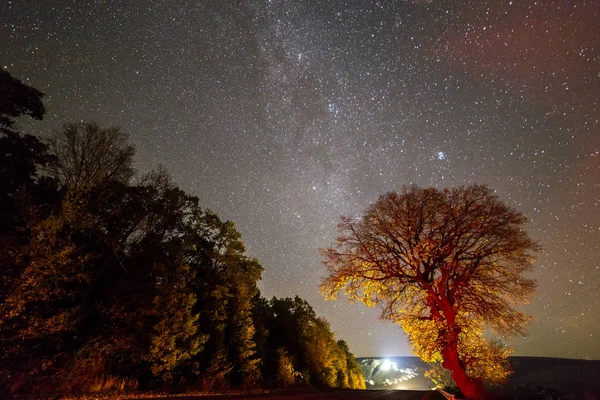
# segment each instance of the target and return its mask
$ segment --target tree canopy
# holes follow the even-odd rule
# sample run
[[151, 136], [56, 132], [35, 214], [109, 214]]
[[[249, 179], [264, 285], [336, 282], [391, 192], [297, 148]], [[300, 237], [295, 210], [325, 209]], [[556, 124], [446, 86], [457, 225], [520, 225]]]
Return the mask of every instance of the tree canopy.
[[116, 127], [101, 129], [96, 123], [69, 123], [53, 135], [49, 142], [49, 151], [55, 155], [55, 162], [49, 164], [46, 169], [50, 176], [57, 180], [63, 188], [73, 191], [81, 191], [91, 187], [97, 186], [105, 180], [121, 181], [126, 183], [135, 174], [132, 165], [133, 156], [135, 152], [133, 146], [128, 143], [128, 136]]
[[483, 334], [486, 328], [501, 335], [511, 335], [523, 332], [521, 327], [531, 319], [514, 307], [529, 300], [535, 290], [535, 282], [526, 276], [533, 263], [532, 253], [540, 248], [522, 228], [527, 219], [520, 213], [503, 204], [487, 186], [472, 185], [442, 190], [431, 188], [405, 187], [401, 193], [386, 193], [367, 209], [360, 219], [342, 217], [336, 245], [323, 251], [328, 274], [320, 286], [325, 297], [334, 298], [342, 292], [352, 300], [381, 308], [383, 317], [401, 325], [406, 332], [416, 354], [428, 362], [440, 362], [448, 370], [464, 395], [476, 399], [484, 397], [483, 378], [493, 383], [503, 381], [510, 373], [507, 361], [510, 350], [498, 342], [485, 340]]
[[10, 73], [2, 68], [0, 68], [0, 132], [11, 133], [15, 123], [15, 118], [26, 115], [36, 119], [41, 120], [46, 112], [42, 101], [43, 93], [36, 89], [23, 83], [18, 79], [14, 78]]

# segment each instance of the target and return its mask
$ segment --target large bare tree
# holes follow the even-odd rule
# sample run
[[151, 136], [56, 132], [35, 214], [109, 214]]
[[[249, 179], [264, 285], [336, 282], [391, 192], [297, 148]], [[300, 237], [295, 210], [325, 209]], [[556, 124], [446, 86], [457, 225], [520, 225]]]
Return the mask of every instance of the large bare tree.
[[58, 180], [63, 188], [73, 193], [85, 191], [106, 181], [120, 181], [126, 183], [133, 175], [132, 160], [135, 152], [134, 147], [129, 144], [127, 135], [115, 127], [101, 128], [95, 123], [66, 123], [61, 130], [57, 131], [49, 141], [50, 152], [56, 156], [56, 162], [51, 164], [47, 169], [48, 174]]
[[507, 358], [511, 350], [497, 341], [488, 341], [482, 337], [486, 329], [501, 335], [512, 335], [523, 332], [522, 327], [531, 318], [514, 308], [516, 304], [528, 301], [535, 289], [535, 282], [526, 276], [534, 260], [531, 254], [540, 248], [522, 228], [527, 219], [519, 212], [503, 204], [487, 186], [474, 185], [442, 190], [415, 187], [404, 188], [401, 194], [392, 192], [381, 196], [358, 220], [342, 216], [336, 245], [323, 251], [328, 274], [321, 284], [322, 293], [328, 298], [336, 298], [341, 291], [353, 301], [359, 300], [369, 306], [382, 308], [382, 317], [402, 325], [416, 354], [428, 362], [440, 362], [448, 370], [464, 395], [473, 399], [485, 398], [484, 379], [494, 383], [502, 382], [510, 374]]

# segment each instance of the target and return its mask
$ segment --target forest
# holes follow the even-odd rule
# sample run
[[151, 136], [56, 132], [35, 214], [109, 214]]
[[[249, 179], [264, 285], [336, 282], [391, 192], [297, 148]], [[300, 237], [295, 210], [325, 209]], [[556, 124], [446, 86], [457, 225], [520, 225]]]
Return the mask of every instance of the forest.
[[118, 128], [102, 127], [94, 123], [68, 123], [44, 140], [18, 131], [17, 122], [21, 116], [41, 120], [45, 113], [41, 92], [21, 82], [5, 70], [0, 70], [0, 331], [0, 397], [39, 397], [156, 390], [177, 391], [197, 390], [210, 391], [308, 386], [344, 388], [365, 388], [364, 378], [345, 341], [336, 339], [327, 321], [317, 316], [309, 304], [299, 297], [263, 299], [257, 286], [263, 268], [257, 259], [249, 257], [233, 222], [224, 220], [199, 204], [198, 198], [178, 188], [163, 168], [141, 175], [134, 168], [135, 148]]

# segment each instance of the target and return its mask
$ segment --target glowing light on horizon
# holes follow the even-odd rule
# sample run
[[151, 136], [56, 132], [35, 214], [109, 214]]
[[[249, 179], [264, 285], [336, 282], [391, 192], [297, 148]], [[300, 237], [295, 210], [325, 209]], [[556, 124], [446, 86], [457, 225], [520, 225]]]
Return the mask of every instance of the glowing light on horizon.
[[393, 371], [398, 371], [398, 369], [397, 364], [387, 359], [385, 359], [382, 364], [381, 366], [381, 370], [385, 371], [389, 371], [391, 369], [395, 370]]

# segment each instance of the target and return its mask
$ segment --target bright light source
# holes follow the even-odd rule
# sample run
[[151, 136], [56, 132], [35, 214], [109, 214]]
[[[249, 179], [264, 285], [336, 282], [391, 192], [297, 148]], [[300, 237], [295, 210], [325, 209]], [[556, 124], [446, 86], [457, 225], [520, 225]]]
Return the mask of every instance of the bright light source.
[[391, 361], [386, 359], [386, 360], [383, 361], [381, 368], [381, 370], [386, 371], [390, 370], [392, 366], [392, 362]]
[[384, 371], [388, 371], [391, 369], [395, 370], [393, 371], [398, 371], [398, 367], [397, 367], [396, 363], [389, 361], [391, 360], [385, 359], [381, 365], [381, 370]]

